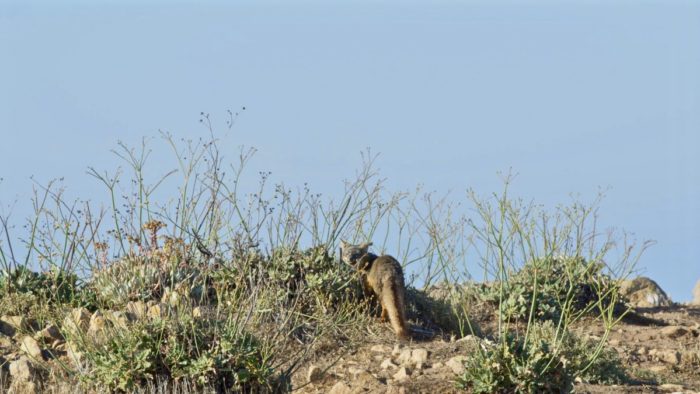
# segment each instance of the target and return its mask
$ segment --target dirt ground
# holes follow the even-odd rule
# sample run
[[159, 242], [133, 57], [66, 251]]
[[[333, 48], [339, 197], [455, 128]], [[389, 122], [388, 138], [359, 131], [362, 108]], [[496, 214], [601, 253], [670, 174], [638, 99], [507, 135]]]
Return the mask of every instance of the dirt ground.
[[[454, 381], [463, 359], [475, 351], [479, 339], [472, 337], [460, 338], [440, 336], [398, 344], [391, 334], [389, 326], [376, 323], [376, 327], [369, 327], [366, 341], [354, 346], [339, 346], [335, 344], [326, 344], [328, 350], [324, 355], [300, 369], [293, 377], [293, 385], [298, 393], [441, 393], [464, 392], [456, 390]], [[576, 384], [575, 391], [579, 393], [700, 393], [700, 307], [674, 306], [649, 309], [638, 309], [615, 327], [609, 338], [609, 346], [617, 351], [630, 377], [630, 382], [622, 386], [593, 385], [580, 382]], [[600, 336], [604, 333], [598, 322], [582, 321], [573, 328], [580, 335]], [[481, 321], [481, 325], [488, 325], [489, 321]]]

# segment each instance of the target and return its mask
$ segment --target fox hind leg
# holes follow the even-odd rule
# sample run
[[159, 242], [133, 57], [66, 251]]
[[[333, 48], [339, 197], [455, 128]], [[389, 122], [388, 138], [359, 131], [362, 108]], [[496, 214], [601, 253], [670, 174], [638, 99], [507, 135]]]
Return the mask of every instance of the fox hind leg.
[[386, 322], [388, 319], [388, 312], [387, 308], [385, 308], [383, 301], [381, 304], [381, 312], [380, 321], [382, 322]]

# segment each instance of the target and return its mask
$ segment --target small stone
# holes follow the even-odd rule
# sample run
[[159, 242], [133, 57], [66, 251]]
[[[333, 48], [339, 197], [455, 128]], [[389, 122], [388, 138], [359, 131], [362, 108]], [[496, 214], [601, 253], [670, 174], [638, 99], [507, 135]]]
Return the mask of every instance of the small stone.
[[56, 340], [62, 340], [63, 336], [60, 331], [56, 325], [47, 325], [46, 327], [37, 333], [37, 339], [43, 341], [47, 343], [51, 343]]
[[679, 326], [669, 326], [662, 329], [661, 329], [660, 333], [665, 336], [669, 338], [674, 339], [681, 337], [685, 335], [689, 332], [686, 328]]
[[169, 312], [169, 305], [162, 303], [158, 303], [149, 307], [148, 312], [148, 318], [155, 320], [161, 320], [168, 316]]
[[682, 392], [684, 391], [684, 387], [682, 385], [676, 384], [666, 383], [659, 386], [660, 389], [667, 392]]
[[392, 349], [389, 349], [389, 347], [385, 345], [375, 345], [370, 348], [370, 349], [372, 352], [381, 353], [387, 353]]
[[68, 314], [64, 320], [63, 328], [65, 332], [71, 336], [80, 336], [81, 332], [85, 331], [88, 328], [91, 316], [89, 311], [87, 309], [80, 307], [82, 308], [75, 308]]
[[316, 383], [320, 381], [323, 377], [323, 371], [320, 367], [313, 365], [309, 368], [307, 375], [307, 381], [310, 383]]
[[455, 342], [468, 342], [477, 341], [478, 343], [479, 338], [473, 335], [466, 335]]
[[131, 301], [127, 303], [126, 308], [127, 313], [132, 315], [135, 321], [136, 320], [142, 319], [146, 317], [148, 309], [147, 305], [142, 301]]
[[107, 315], [107, 319], [116, 327], [123, 329], [127, 328], [131, 320], [129, 318], [129, 314], [121, 311], [110, 311]]
[[441, 362], [435, 362], [437, 363], [433, 363], [432, 366], [433, 369], [439, 369], [444, 367], [444, 364]]
[[21, 342], [20, 349], [34, 359], [38, 360], [43, 359], [42, 350], [37, 341], [33, 337], [29, 336], [24, 336]]
[[636, 350], [635, 353], [638, 355], [643, 356], [649, 354], [649, 349], [646, 347], [642, 346]]
[[464, 366], [464, 363], [466, 359], [466, 356], [455, 356], [450, 359], [446, 364], [446, 366], [452, 370], [454, 374], [460, 375], [464, 374], [466, 370]]
[[198, 306], [198, 307], [193, 308], [192, 313], [193, 317], [196, 318], [200, 318], [204, 315], [203, 314], [202, 308]]
[[387, 358], [381, 363], [380, 367], [384, 370], [388, 369], [389, 368], [395, 368], [399, 367], [391, 361], [393, 360]]
[[411, 349], [405, 348], [407, 349], [402, 350], [398, 356], [397, 360], [401, 365], [405, 365], [411, 363], [412, 359], [412, 354]]
[[676, 365], [680, 364], [681, 358], [681, 354], [676, 351], [663, 349], [661, 350], [653, 349], [650, 351], [650, 355], [665, 363]]
[[32, 379], [34, 375], [34, 370], [33, 365], [29, 359], [25, 356], [20, 356], [20, 358], [10, 363], [9, 368], [10, 374], [14, 380], [24, 381], [28, 381]]
[[407, 380], [410, 376], [410, 375], [406, 367], [401, 367], [393, 376], [393, 377], [396, 381], [400, 381]]
[[351, 388], [345, 383], [341, 381], [339, 381], [334, 385], [328, 393], [331, 394], [351, 394], [352, 392]]
[[428, 358], [428, 353], [427, 349], [421, 348], [417, 349], [413, 349], [411, 353], [411, 360], [414, 364], [419, 365], [425, 364], [427, 362]]

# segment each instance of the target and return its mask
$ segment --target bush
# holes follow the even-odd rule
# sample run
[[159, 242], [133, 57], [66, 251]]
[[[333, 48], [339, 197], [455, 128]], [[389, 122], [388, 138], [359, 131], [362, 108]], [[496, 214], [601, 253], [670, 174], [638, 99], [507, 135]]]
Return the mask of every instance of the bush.
[[581, 257], [552, 257], [533, 260], [527, 263], [504, 283], [504, 299], [499, 304], [501, 291], [499, 282], [483, 285], [480, 292], [481, 299], [491, 304], [500, 305], [501, 311], [504, 315], [517, 319], [527, 320], [534, 304], [533, 317], [540, 320], [559, 320], [564, 310], [583, 312], [600, 311], [593, 307], [599, 304], [604, 309], [613, 302], [613, 294], [616, 294], [618, 285], [607, 275], [603, 273], [604, 264], [587, 261]]
[[247, 391], [273, 388], [275, 377], [264, 348], [255, 337], [241, 330], [233, 320], [222, 318], [202, 320], [183, 314], [165, 319], [144, 320], [128, 326], [112, 327], [101, 337], [90, 337], [74, 338], [78, 351], [85, 354], [87, 371], [80, 378], [91, 387], [106, 387], [112, 390], [129, 390], [146, 384], [165, 380], [188, 381], [200, 387], [212, 387], [222, 391]]
[[479, 351], [465, 363], [466, 371], [457, 381], [458, 388], [472, 388], [474, 393], [515, 393], [556, 392], [567, 393], [572, 391], [574, 381], [578, 378], [591, 383], [616, 384], [625, 382], [627, 378], [623, 371], [621, 364], [614, 351], [602, 349], [600, 354], [590, 351], [596, 348], [596, 343], [579, 339], [567, 331], [557, 330], [551, 322], [532, 324], [529, 337], [520, 337], [510, 334], [500, 343]]

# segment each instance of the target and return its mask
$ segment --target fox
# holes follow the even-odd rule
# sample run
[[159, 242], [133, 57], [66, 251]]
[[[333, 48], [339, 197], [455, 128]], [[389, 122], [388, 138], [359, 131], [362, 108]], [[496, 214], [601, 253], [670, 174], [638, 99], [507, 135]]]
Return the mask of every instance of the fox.
[[368, 252], [371, 242], [358, 245], [354, 245], [341, 240], [341, 248], [340, 253], [342, 261], [354, 268], [360, 273], [362, 284], [366, 294], [374, 293], [381, 306], [381, 321], [386, 323], [387, 317], [399, 340], [405, 340], [409, 338], [409, 331], [405, 313], [405, 287], [403, 270], [400, 264], [394, 257], [387, 255], [378, 256]]

